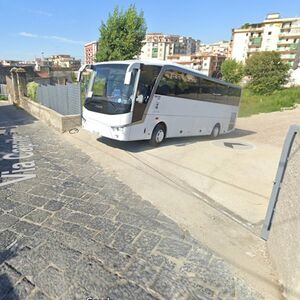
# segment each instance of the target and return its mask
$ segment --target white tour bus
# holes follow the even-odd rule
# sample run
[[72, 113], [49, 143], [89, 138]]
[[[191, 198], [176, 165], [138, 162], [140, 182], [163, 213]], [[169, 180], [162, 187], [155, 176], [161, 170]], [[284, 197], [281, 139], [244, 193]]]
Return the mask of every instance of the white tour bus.
[[92, 70], [92, 74], [87, 92], [82, 114], [83, 128], [98, 135], [122, 141], [145, 140], [150, 140], [151, 144], [156, 145], [160, 144], [165, 138], [190, 136], [209, 135], [216, 138], [219, 134], [228, 133], [234, 129], [239, 108], [241, 89], [237, 86], [208, 77], [195, 70], [186, 68], [179, 65], [166, 62], [135, 61], [122, 61], [98, 63], [82, 67], [79, 72], [79, 81], [82, 73], [87, 67]]

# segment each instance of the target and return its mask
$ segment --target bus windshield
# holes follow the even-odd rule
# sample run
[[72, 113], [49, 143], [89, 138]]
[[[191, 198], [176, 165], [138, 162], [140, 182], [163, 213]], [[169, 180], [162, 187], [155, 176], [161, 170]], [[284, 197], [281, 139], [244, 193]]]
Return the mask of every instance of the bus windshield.
[[95, 65], [94, 77], [91, 88], [92, 96], [86, 99], [85, 104], [85, 108], [91, 111], [97, 112], [105, 114], [121, 114], [130, 112], [131, 108], [134, 91], [134, 85], [136, 77], [137, 70], [133, 70], [130, 84], [125, 86], [124, 82], [125, 76], [128, 65], [126, 64], [105, 64], [101, 65]]

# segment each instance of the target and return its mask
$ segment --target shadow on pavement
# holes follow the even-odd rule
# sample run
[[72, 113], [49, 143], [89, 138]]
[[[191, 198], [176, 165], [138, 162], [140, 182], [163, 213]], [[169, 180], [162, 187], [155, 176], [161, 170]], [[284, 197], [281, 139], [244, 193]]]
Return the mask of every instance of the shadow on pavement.
[[0, 101], [0, 128], [17, 125], [22, 125], [34, 123], [37, 119], [33, 117], [22, 109], [13, 105], [6, 101]]
[[7, 249], [5, 250], [0, 250], [0, 300], [7, 300], [12, 299], [17, 300], [21, 300], [17, 293], [16, 293], [12, 282], [6, 271], [8, 267], [4, 264], [2, 263], [9, 259], [17, 255], [17, 250]]
[[[113, 140], [105, 137], [101, 137], [96, 140], [102, 143], [114, 148], [119, 148], [119, 149], [135, 153], [139, 152], [146, 151], [153, 149], [153, 145], [152, 147], [149, 143], [150, 142], [145, 140], [141, 141], [126, 141], [128, 142]], [[196, 143], [201, 142], [209, 141], [212, 139], [207, 136], [200, 136], [196, 137], [192, 137], [172, 138], [167, 139], [158, 147], [164, 147], [171, 146], [182, 147], [187, 145]], [[221, 139], [219, 140], [238, 138], [250, 135], [257, 133], [249, 130], [237, 129], [233, 132], [227, 134], [219, 136], [216, 140]]]

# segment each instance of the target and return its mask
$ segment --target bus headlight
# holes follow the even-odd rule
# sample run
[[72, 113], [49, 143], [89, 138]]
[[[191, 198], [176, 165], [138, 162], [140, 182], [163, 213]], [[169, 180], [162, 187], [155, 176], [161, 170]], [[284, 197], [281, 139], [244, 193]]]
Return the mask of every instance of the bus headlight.
[[112, 127], [112, 130], [115, 132], [121, 132], [121, 133], [125, 132], [125, 128], [127, 127]]

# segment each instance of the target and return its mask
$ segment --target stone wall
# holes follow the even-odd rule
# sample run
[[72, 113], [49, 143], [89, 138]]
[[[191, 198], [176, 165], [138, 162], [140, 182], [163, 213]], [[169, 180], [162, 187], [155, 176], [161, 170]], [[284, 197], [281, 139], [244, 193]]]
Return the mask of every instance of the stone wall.
[[20, 98], [19, 106], [31, 114], [31, 115], [44, 122], [48, 125], [60, 132], [64, 132], [68, 131], [73, 128], [75, 128], [81, 125], [81, 115], [71, 115], [65, 116], [58, 113], [38, 103], [35, 102], [24, 96]]
[[69, 115], [65, 116], [60, 114], [53, 110], [33, 101], [26, 96], [26, 71], [21, 68], [14, 68], [10, 70], [11, 76], [7, 76], [9, 98], [10, 102], [24, 109], [33, 116], [49, 125], [60, 132], [64, 132], [77, 127], [81, 126], [81, 115]]
[[[10, 72], [13, 67], [18, 68], [18, 66], [4, 66], [0, 65], [0, 83], [4, 84], [8, 83], [6, 81], [6, 76], [10, 76]], [[35, 73], [34, 66], [22, 66], [22, 70], [23, 68], [26, 72], [26, 80], [28, 81], [32, 81], [39, 76], [38, 75], [36, 72]]]
[[275, 215], [268, 242], [268, 247], [272, 261], [274, 263], [278, 273], [280, 282], [283, 286], [286, 299], [291, 300], [300, 299], [300, 129], [297, 134], [292, 148], [290, 157], [282, 184], [276, 208]]

